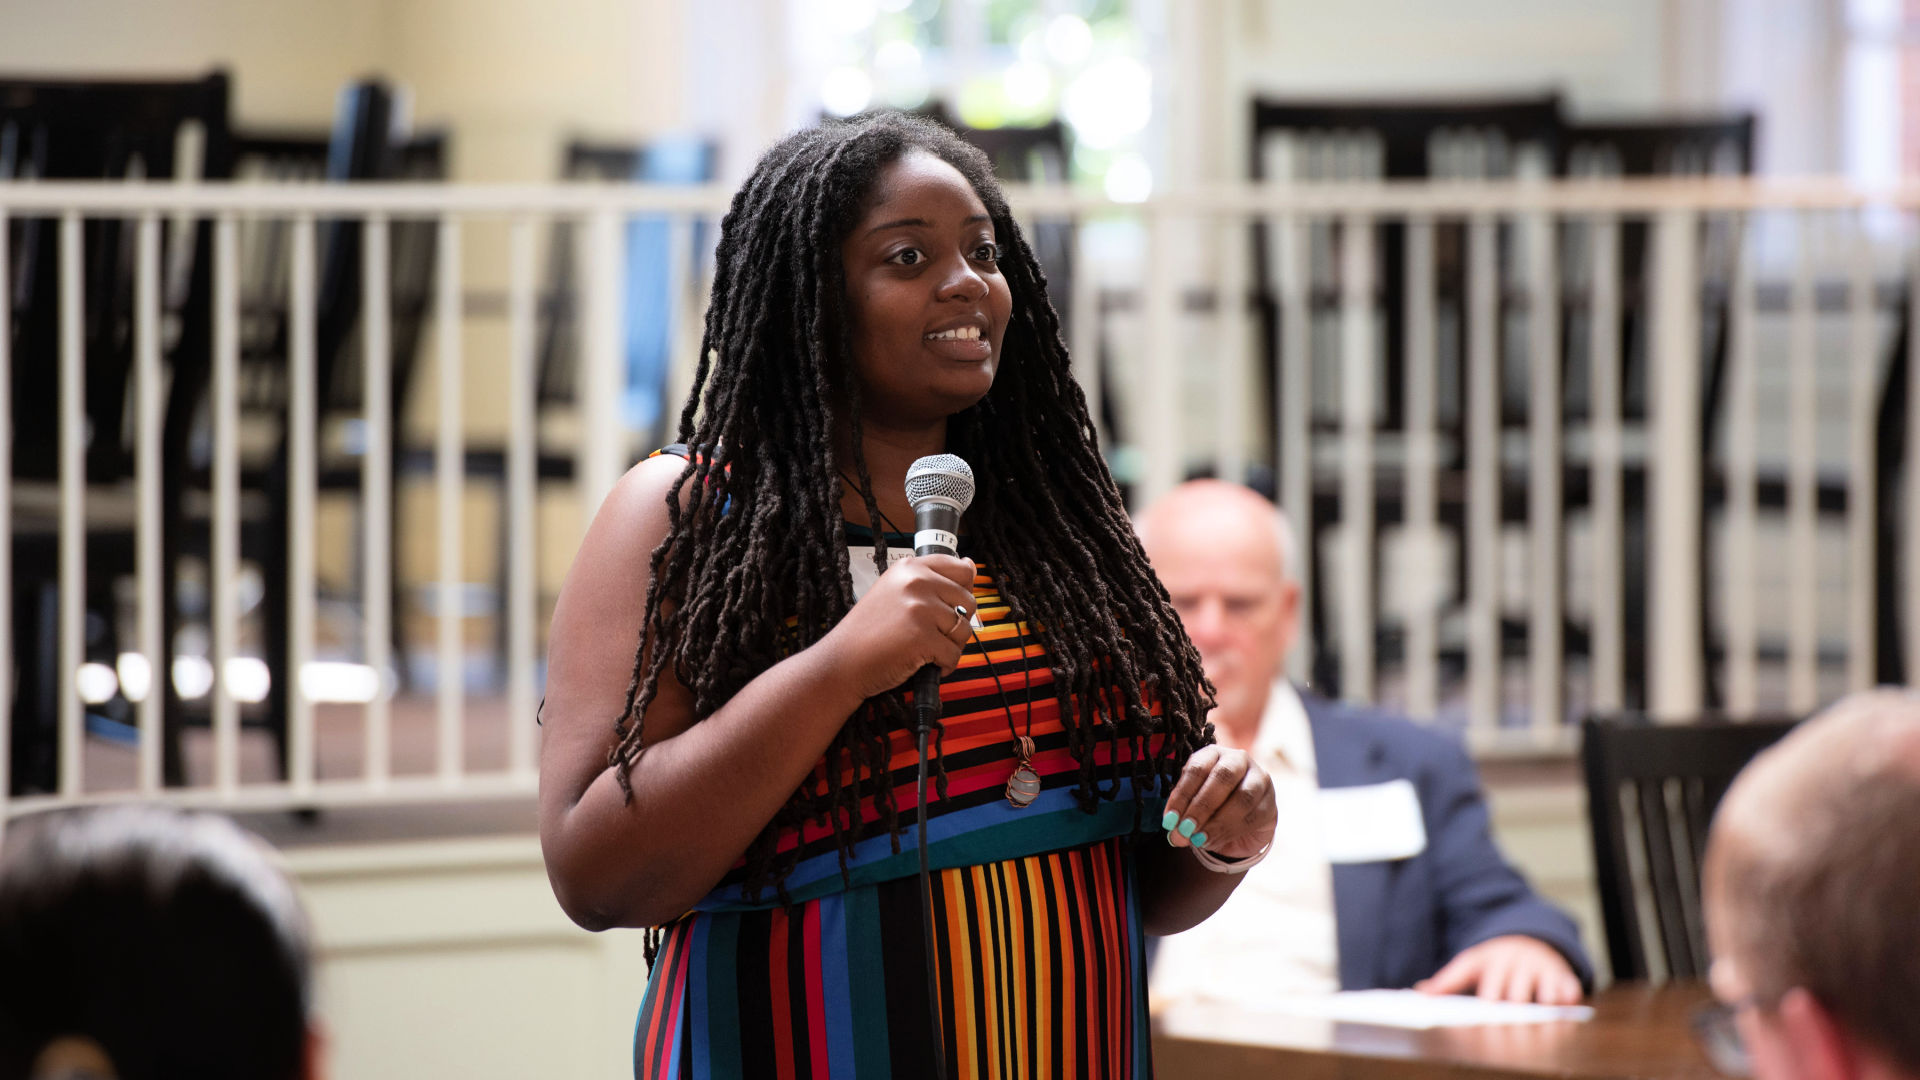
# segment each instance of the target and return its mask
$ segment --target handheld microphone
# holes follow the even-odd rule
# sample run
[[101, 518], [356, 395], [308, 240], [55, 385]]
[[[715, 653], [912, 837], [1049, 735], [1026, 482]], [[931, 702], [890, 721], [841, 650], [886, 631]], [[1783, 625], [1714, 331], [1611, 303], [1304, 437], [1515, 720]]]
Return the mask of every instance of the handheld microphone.
[[[915, 555], [943, 554], [957, 555], [959, 519], [974, 498], [975, 486], [972, 470], [962, 458], [949, 454], [923, 456], [912, 463], [905, 478], [906, 495], [915, 515]], [[928, 737], [940, 710], [938, 666], [929, 663], [915, 674], [912, 686], [919, 765], [917, 789], [918, 846], [923, 932], [928, 984], [927, 998], [935, 1041], [935, 1077], [946, 1079], [946, 1056], [940, 1010], [927, 838]]]
[[[907, 473], [905, 483], [907, 498], [915, 513], [915, 556], [934, 554], [957, 555], [957, 533], [961, 516], [973, 500], [975, 484], [971, 469], [963, 459], [951, 453], [923, 456], [913, 462]], [[931, 728], [939, 708], [939, 670], [930, 663], [915, 674], [913, 686], [917, 730], [923, 733]]]

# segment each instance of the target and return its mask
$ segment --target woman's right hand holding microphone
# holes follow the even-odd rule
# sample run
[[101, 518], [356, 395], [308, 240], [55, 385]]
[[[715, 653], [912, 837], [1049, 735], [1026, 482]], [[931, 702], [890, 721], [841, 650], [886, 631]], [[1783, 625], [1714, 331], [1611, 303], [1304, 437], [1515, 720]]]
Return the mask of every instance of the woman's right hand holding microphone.
[[971, 620], [976, 607], [972, 587], [976, 570], [972, 560], [944, 555], [929, 555], [906, 558], [890, 566], [845, 617], [812, 648], [824, 651], [838, 677], [863, 700], [899, 688], [926, 664], [935, 664], [944, 676], [957, 666], [971, 631]]

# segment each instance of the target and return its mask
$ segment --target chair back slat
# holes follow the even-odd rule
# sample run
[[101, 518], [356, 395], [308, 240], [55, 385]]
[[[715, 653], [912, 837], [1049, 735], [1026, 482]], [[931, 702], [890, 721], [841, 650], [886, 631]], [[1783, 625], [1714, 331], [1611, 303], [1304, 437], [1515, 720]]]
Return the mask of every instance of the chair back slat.
[[1709, 800], [1707, 780], [1695, 776], [1683, 782], [1682, 791], [1684, 802], [1686, 836], [1697, 865], [1704, 856], [1709, 828], [1713, 811], [1724, 791], [1724, 786]]
[[1678, 835], [1685, 846], [1688, 858], [1680, 878], [1685, 898], [1684, 909], [1688, 917], [1687, 937], [1692, 957], [1692, 977], [1704, 978], [1710, 964], [1710, 951], [1707, 946], [1702, 885], [1712, 810], [1703, 802], [1704, 782], [1699, 778], [1687, 778], [1677, 782], [1682, 827]]
[[1638, 797], [1640, 832], [1652, 885], [1653, 904], [1668, 971], [1672, 976], [1685, 977], [1690, 966], [1685, 937], [1685, 917], [1678, 873], [1678, 860], [1673, 842], [1664, 781], [1651, 781], [1636, 785], [1634, 789]]
[[1703, 978], [1709, 964], [1700, 889], [1702, 866], [1713, 813], [1731, 782], [1748, 761], [1791, 729], [1794, 720], [1780, 719], [1740, 723], [1710, 722], [1688, 725], [1653, 725], [1640, 718], [1588, 718], [1583, 724], [1582, 765], [1588, 788], [1596, 879], [1614, 979]]

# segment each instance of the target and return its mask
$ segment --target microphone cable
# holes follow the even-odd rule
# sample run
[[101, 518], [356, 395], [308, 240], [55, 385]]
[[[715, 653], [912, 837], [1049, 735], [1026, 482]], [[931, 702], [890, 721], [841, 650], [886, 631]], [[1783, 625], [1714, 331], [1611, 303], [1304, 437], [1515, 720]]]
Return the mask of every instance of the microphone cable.
[[929, 756], [928, 749], [929, 735], [940, 709], [936, 671], [935, 690], [932, 695], [924, 695], [916, 688], [914, 705], [918, 760], [917, 799], [917, 841], [928, 1003], [935, 1062], [935, 1076], [940, 1080], [947, 1080], [943, 1016], [940, 1009], [933, 917], [933, 896], [928, 856], [927, 819]]
[[[930, 664], [915, 674], [913, 682], [913, 710], [918, 763], [916, 799], [916, 820], [918, 872], [922, 913], [924, 964], [931, 1039], [934, 1051], [934, 1076], [939, 1080], [947, 1080], [943, 1015], [939, 1007], [940, 998], [933, 913], [933, 894], [929, 860], [927, 830], [928, 780], [930, 765], [929, 738], [941, 708], [938, 670]], [[901, 531], [882, 513], [880, 523], [897, 534]], [[842, 474], [842, 478], [854, 491], [860, 488]]]
[[[936, 1062], [935, 1077], [946, 1080], [946, 1043], [940, 1002], [933, 914], [934, 902], [927, 841], [929, 737], [940, 713], [940, 671], [930, 663], [915, 674], [913, 692], [919, 770], [917, 782], [917, 842], [922, 905], [923, 938], [926, 957], [928, 1004]], [[961, 517], [973, 500], [975, 487], [973, 472], [964, 460], [950, 453], [922, 456], [910, 465], [905, 479], [906, 495], [915, 515], [914, 552], [917, 557], [932, 554], [958, 555], [958, 532]]]

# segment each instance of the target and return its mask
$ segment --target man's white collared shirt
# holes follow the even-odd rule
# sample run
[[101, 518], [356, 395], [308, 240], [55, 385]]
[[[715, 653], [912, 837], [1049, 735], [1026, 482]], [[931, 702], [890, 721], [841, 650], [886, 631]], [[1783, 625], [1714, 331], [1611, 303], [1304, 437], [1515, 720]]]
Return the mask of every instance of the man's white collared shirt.
[[1186, 1003], [1257, 1001], [1269, 997], [1330, 993], [1339, 989], [1337, 943], [1330, 863], [1322, 850], [1317, 817], [1318, 778], [1311, 729], [1299, 693], [1284, 679], [1273, 684], [1252, 751], [1272, 779], [1279, 818], [1271, 851], [1212, 916], [1188, 931], [1161, 940], [1149, 981], [1154, 1009]]

